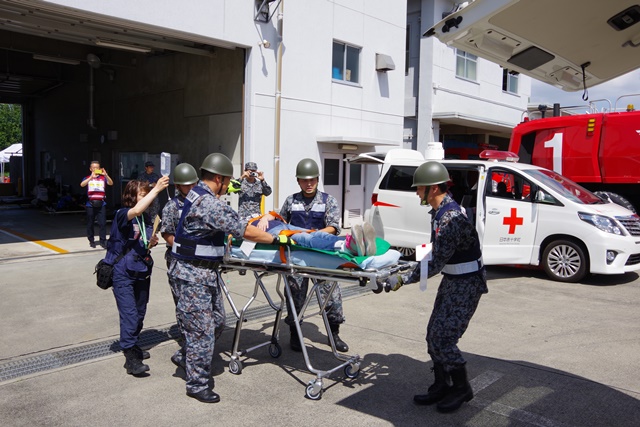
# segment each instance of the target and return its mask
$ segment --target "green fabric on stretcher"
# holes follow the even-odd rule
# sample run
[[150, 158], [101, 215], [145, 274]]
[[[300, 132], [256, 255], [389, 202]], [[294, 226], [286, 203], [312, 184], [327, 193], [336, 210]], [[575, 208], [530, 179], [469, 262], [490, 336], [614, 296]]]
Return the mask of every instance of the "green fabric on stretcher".
[[[322, 253], [329, 255], [340, 257], [356, 264], [360, 264], [370, 256], [356, 256], [337, 251], [330, 251], [304, 247], [296, 245], [291, 245], [290, 248], [296, 251], [303, 250]], [[390, 245], [386, 240], [376, 237], [376, 256], [384, 254], [390, 249]], [[261, 243], [257, 243], [254, 249], [261, 250], [277, 250], [282, 246]], [[232, 242], [232, 246], [240, 246], [244, 239], [236, 239], [234, 238]], [[293, 235], [291, 239], [295, 240], [295, 235]], [[228, 241], [225, 237], [225, 243]]]

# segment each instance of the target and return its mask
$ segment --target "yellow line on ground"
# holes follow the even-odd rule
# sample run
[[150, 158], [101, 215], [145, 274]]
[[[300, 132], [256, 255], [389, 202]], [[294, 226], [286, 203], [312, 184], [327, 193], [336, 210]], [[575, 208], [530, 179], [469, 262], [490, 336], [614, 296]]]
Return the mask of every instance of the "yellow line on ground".
[[69, 251], [58, 247], [41, 240], [35, 239], [37, 238], [22, 233], [7, 229], [3, 227], [0, 227], [0, 230], [2, 230], [9, 234], [19, 237], [23, 239], [37, 244], [46, 248], [54, 251], [60, 253], [69, 253]]

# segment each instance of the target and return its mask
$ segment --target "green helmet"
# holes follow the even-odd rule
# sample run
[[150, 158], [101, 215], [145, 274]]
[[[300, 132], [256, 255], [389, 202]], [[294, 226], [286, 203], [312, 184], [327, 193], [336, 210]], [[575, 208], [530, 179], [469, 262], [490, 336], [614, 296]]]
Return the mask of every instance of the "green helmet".
[[233, 165], [231, 161], [228, 157], [223, 154], [219, 153], [212, 153], [205, 158], [202, 164], [201, 169], [212, 173], [226, 177], [227, 176], [233, 176]]
[[174, 184], [183, 185], [188, 185], [195, 184], [198, 180], [198, 176], [196, 171], [194, 167], [187, 163], [182, 163], [177, 165], [174, 169]]
[[317, 164], [314, 160], [307, 158], [301, 160], [298, 164], [296, 168], [296, 178], [303, 179], [309, 179], [319, 177], [319, 169]]
[[438, 162], [434, 161], [431, 161], [424, 163], [417, 168], [414, 174], [413, 184], [412, 187], [423, 186], [429, 186], [442, 183], [449, 181], [449, 174], [445, 166]]

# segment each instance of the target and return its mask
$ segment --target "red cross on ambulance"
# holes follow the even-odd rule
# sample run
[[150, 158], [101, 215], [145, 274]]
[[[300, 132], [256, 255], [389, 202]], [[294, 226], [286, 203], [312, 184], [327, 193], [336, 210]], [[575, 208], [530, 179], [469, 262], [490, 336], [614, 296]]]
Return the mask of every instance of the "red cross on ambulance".
[[511, 208], [510, 215], [503, 218], [503, 225], [508, 225], [509, 227], [508, 234], [515, 234], [516, 226], [523, 225], [524, 221], [524, 217], [517, 217], [517, 208]]

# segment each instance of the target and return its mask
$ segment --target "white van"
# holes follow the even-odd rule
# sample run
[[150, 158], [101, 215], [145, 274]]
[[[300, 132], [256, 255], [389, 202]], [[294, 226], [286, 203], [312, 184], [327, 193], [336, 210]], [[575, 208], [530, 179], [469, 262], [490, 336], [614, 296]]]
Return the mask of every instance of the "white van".
[[[587, 273], [606, 274], [618, 274], [640, 270], [640, 217], [619, 205], [604, 200], [557, 173], [537, 166], [517, 163], [517, 157], [512, 153], [492, 151], [481, 154], [490, 160], [440, 160], [450, 172], [450, 194], [466, 210], [470, 219], [476, 226], [483, 247], [483, 260], [486, 265], [541, 265], [552, 279], [565, 282], [581, 281]], [[425, 161], [421, 153], [413, 150], [393, 149], [384, 156], [378, 153], [361, 154], [353, 162], [382, 164], [382, 171], [373, 191], [371, 208], [365, 212], [365, 219], [373, 225], [378, 235], [409, 254], [420, 244], [430, 241], [430, 206], [421, 206], [412, 184], [414, 170]]]

